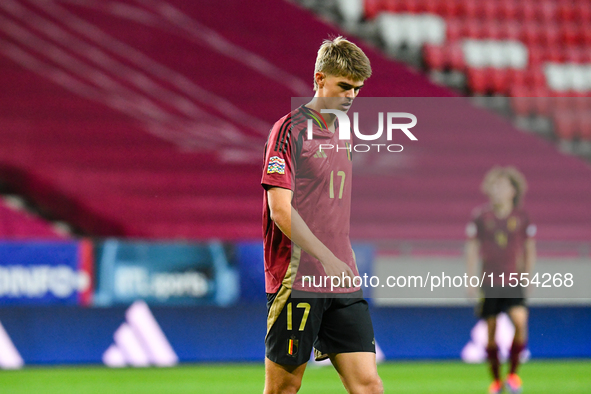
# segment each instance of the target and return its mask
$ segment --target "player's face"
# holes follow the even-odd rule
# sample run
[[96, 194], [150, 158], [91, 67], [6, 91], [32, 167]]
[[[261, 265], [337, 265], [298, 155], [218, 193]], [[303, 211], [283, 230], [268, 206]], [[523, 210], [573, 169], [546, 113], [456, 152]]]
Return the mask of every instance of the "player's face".
[[490, 197], [493, 204], [507, 204], [512, 203], [514, 197], [516, 192], [513, 186], [508, 178], [504, 176], [500, 176], [491, 184], [490, 189]]
[[317, 80], [319, 88], [318, 91], [318, 97], [324, 97], [325, 108], [337, 109], [346, 112], [348, 111], [353, 101], [357, 96], [360, 90], [363, 86], [363, 81], [354, 81], [347, 77], [340, 77], [318, 73]]

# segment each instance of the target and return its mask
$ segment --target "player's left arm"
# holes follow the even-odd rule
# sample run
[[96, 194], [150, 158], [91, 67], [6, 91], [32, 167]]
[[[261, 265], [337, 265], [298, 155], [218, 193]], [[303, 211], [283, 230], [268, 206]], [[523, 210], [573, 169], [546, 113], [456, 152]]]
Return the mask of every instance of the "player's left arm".
[[525, 242], [524, 253], [524, 272], [532, 275], [535, 264], [536, 258], [536, 244], [534, 238], [527, 238]]
[[527, 218], [527, 224], [525, 227], [525, 240], [524, 247], [523, 264], [524, 262], [523, 271], [525, 273], [532, 274], [534, 269], [536, 258], [536, 247], [535, 236], [537, 232], [537, 226], [529, 222], [529, 218]]
[[468, 276], [470, 277], [478, 274], [478, 266], [480, 258], [480, 242], [475, 238], [470, 238], [466, 241], [465, 248], [465, 252], [467, 272]]
[[[465, 246], [465, 255], [467, 271], [467, 275], [470, 277], [477, 275], [478, 267], [480, 260], [480, 242], [478, 238], [478, 227], [477, 223], [478, 219], [475, 219], [466, 226], [466, 234], [467, 238]], [[475, 298], [477, 295], [477, 289], [470, 285], [467, 290], [467, 294], [468, 298]]]

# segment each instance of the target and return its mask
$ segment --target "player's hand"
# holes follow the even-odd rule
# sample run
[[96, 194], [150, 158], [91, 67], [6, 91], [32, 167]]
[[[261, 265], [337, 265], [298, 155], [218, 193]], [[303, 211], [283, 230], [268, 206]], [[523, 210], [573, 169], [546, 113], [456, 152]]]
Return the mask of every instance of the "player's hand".
[[[349, 288], [353, 281], [355, 274], [348, 265], [339, 259], [335, 256], [331, 256], [331, 257], [321, 262], [325, 271], [326, 275], [330, 277], [337, 277], [341, 279], [340, 288]], [[350, 280], [344, 279], [342, 278], [350, 278]]]

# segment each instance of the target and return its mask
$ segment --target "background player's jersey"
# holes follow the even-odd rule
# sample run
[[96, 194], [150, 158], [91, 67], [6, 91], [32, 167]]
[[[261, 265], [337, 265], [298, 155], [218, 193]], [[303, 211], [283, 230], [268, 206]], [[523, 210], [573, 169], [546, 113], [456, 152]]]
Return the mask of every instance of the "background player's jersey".
[[[352, 166], [350, 141], [338, 140], [338, 122], [334, 133], [328, 130], [323, 118], [319, 113], [303, 106], [279, 120], [272, 128], [265, 149], [265, 159], [261, 184], [266, 189], [275, 186], [293, 190], [292, 204], [315, 236], [339, 258], [350, 266], [355, 274], [358, 274], [349, 238]], [[330, 291], [330, 283], [328, 288], [302, 287], [301, 277], [306, 275], [315, 276], [318, 280], [326, 275], [319, 261], [302, 251], [287, 238], [270, 218], [267, 196], [265, 191], [263, 207], [263, 226], [266, 293], [275, 293], [282, 283], [299, 290], [323, 292]], [[307, 120], [312, 118], [313, 130], [313, 139], [307, 140]], [[342, 292], [350, 292], [358, 290], [358, 288], [338, 289]], [[290, 261], [292, 267], [297, 267], [297, 274], [290, 269]], [[324, 148], [320, 149], [322, 143]]]
[[494, 273], [495, 282], [499, 281], [498, 275], [504, 273], [506, 279], [510, 273], [520, 273], [525, 243], [526, 239], [535, 237], [536, 229], [535, 225], [531, 224], [527, 213], [522, 209], [516, 208], [505, 218], [498, 218], [490, 205], [475, 209], [472, 222], [468, 224], [467, 233], [468, 238], [477, 238], [480, 242], [480, 247], [483, 263], [482, 272]]

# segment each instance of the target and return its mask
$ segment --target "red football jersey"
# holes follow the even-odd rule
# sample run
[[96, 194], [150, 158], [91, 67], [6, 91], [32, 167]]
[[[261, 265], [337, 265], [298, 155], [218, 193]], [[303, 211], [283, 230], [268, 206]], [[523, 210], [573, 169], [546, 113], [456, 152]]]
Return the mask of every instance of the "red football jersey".
[[494, 276], [494, 283], [500, 282], [499, 274], [505, 273], [505, 284], [510, 273], [519, 273], [518, 267], [522, 260], [525, 242], [529, 238], [535, 237], [536, 226], [530, 223], [529, 215], [521, 208], [516, 208], [505, 218], [497, 218], [491, 206], [487, 205], [476, 209], [472, 221], [466, 229], [468, 238], [477, 238], [480, 242], [480, 247], [483, 263], [482, 270], [488, 276], [491, 272]]
[[[301, 276], [315, 276], [318, 280], [326, 275], [319, 261], [301, 250], [297, 245], [292, 245], [291, 240], [283, 234], [270, 217], [266, 191], [271, 187], [280, 187], [292, 190], [293, 194], [292, 204], [316, 237], [340, 259], [351, 267], [354, 273], [358, 275], [357, 269], [349, 238], [351, 194], [352, 160], [350, 141], [338, 140], [338, 123], [334, 122], [336, 129], [334, 133], [328, 130], [321, 114], [303, 105], [274, 124], [265, 147], [265, 159], [261, 184], [265, 189], [263, 205], [263, 227], [266, 293], [277, 292], [282, 283], [299, 290], [321, 292], [331, 292], [330, 284], [326, 287], [302, 286]], [[307, 136], [308, 119], [312, 119], [313, 129], [313, 138], [309, 140]], [[352, 292], [360, 288], [338, 289], [338, 292]], [[297, 269], [297, 273], [290, 269], [290, 261], [292, 267]]]

